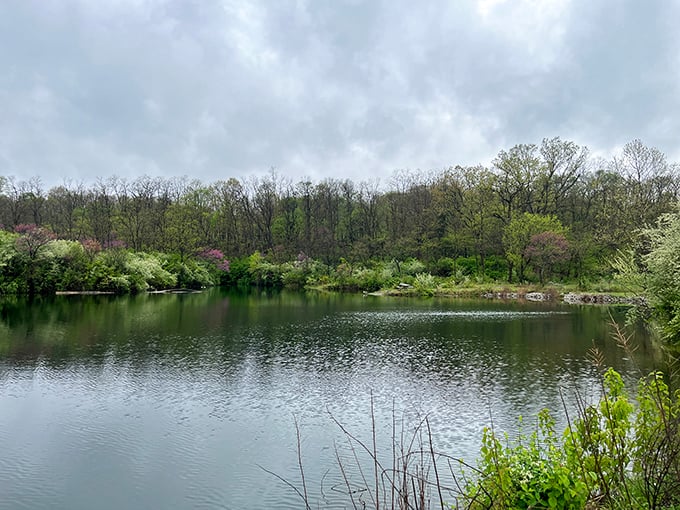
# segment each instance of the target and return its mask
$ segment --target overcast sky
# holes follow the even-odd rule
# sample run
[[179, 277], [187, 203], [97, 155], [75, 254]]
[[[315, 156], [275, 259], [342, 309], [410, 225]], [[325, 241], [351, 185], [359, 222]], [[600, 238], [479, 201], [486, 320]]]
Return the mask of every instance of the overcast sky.
[[634, 137], [663, 151], [672, 162], [680, 160], [680, 2], [669, 0], [370, 0], [1, 0], [0, 11], [0, 174], [23, 180], [39, 175], [47, 187], [69, 180], [91, 183], [98, 177], [189, 176], [206, 182], [265, 173], [271, 168], [293, 179], [313, 178], [387, 179], [397, 169], [439, 170], [452, 165], [490, 164], [499, 150], [556, 136], [587, 146], [596, 154], [608, 158]]

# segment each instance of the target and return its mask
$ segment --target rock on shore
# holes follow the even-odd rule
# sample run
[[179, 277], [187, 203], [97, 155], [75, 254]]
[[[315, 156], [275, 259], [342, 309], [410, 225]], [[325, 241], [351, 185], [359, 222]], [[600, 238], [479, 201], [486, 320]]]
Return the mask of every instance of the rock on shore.
[[[638, 296], [615, 296], [608, 294], [580, 293], [566, 293], [561, 296], [561, 300], [566, 303], [573, 304], [623, 304], [640, 305], [646, 303], [645, 298]], [[489, 292], [482, 295], [486, 299], [524, 299], [528, 301], [542, 302], [543, 301], [555, 301], [560, 300], [560, 296], [555, 294], [540, 292], [529, 292], [525, 293], [513, 292]]]
[[614, 296], [607, 294], [572, 293], [563, 294], [563, 301], [572, 304], [622, 304], [641, 305], [646, 303], [645, 298], [640, 296]]

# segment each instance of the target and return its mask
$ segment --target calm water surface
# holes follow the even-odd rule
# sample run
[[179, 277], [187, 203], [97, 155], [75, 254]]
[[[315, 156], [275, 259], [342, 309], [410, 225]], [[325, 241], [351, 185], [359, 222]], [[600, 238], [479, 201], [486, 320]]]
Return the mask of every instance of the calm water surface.
[[483, 427], [493, 419], [495, 428], [512, 428], [518, 415], [530, 417], [543, 407], [562, 410], [560, 392], [570, 396], [577, 390], [587, 397], [596, 394], [595, 371], [586, 358], [594, 342], [605, 354], [607, 363], [624, 372], [631, 382], [637, 377], [636, 366], [649, 371], [655, 364], [643, 345], [636, 360], [628, 360], [609, 337], [608, 314], [621, 318], [622, 309], [497, 302], [292, 294], [242, 295], [215, 290], [192, 295], [144, 295], [133, 297], [63, 296], [30, 304], [14, 298], [0, 302], [0, 508], [52, 509], [191, 508], [302, 508], [295, 493], [266, 469], [299, 486], [295, 421], [299, 424], [302, 456], [309, 493], [316, 508], [345, 508], [348, 502], [335, 456], [345, 460], [351, 477], [358, 477], [346, 439], [334, 419], [363, 441], [371, 442], [373, 400], [378, 445], [389, 453], [394, 423], [408, 433], [423, 416], [428, 416], [436, 449], [474, 463]]

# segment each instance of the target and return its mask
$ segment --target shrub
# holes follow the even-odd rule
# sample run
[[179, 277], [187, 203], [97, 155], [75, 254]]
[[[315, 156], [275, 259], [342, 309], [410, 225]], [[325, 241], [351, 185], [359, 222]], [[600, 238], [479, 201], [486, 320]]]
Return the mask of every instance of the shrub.
[[508, 263], [506, 259], [497, 255], [493, 255], [486, 258], [484, 268], [485, 275], [493, 280], [497, 281], [502, 280], [507, 278], [508, 272]]
[[420, 273], [415, 276], [413, 286], [421, 295], [426, 296], [433, 296], [437, 286], [436, 280], [431, 274], [427, 273]]
[[338, 290], [352, 290], [354, 291], [359, 289], [359, 284], [356, 275], [356, 269], [349, 262], [342, 258], [341, 261], [336, 267], [332, 273], [331, 278], [331, 288]]
[[259, 252], [256, 252], [248, 258], [248, 273], [250, 277], [251, 284], [260, 287], [280, 287], [284, 284], [282, 278], [283, 272], [281, 267], [266, 260]]
[[537, 429], [528, 438], [520, 433], [518, 439], [512, 443], [504, 434], [505, 447], [494, 430], [485, 429], [477, 478], [466, 485], [461, 500], [470, 509], [493, 508], [584, 508], [588, 507], [665, 509], [676, 508], [680, 505], [680, 392], [671, 393], [661, 373], [655, 372], [641, 380], [637, 400], [639, 405], [636, 417], [620, 374], [610, 368], [601, 377], [602, 395], [598, 403], [587, 405], [580, 401], [578, 416], [565, 431], [560, 441], [554, 431], [554, 422], [547, 411], [540, 412]]
[[57, 290], [83, 290], [87, 286], [88, 260], [83, 246], [78, 241], [60, 240], [54, 240], [46, 245], [42, 255], [46, 262], [38, 268], [41, 291], [45, 292]]
[[633, 474], [637, 484], [637, 488], [648, 508], [680, 508], [680, 389], [672, 393], [661, 372], [655, 372], [640, 381], [637, 399], [639, 407], [635, 422], [635, 435], [633, 441]]
[[158, 289], [162, 289], [174, 287], [177, 282], [177, 277], [162, 267], [163, 263], [158, 256], [148, 254], [141, 252], [129, 254], [124, 264], [126, 274], [131, 285], [131, 291], [144, 291], [150, 288]]
[[300, 289], [308, 285], [319, 281], [320, 277], [328, 270], [324, 264], [309, 257], [302, 252], [300, 253], [294, 262], [281, 264], [282, 274], [282, 282], [285, 287]]
[[2, 230], [0, 230], [0, 270], [9, 263], [10, 260], [18, 254], [15, 248], [15, 244], [18, 234], [16, 234]]
[[94, 260], [89, 267], [86, 277], [86, 288], [90, 290], [96, 290], [109, 291], [108, 284], [109, 280], [115, 275], [115, 269], [108, 264], [107, 256], [101, 255], [95, 256]]
[[55, 258], [69, 261], [80, 258], [85, 256], [85, 251], [80, 242], [61, 239], [50, 241], [45, 247], [43, 254], [46, 258]]
[[355, 272], [354, 277], [356, 281], [358, 289], [359, 290], [371, 292], [376, 291], [385, 286], [385, 281], [382, 277], [382, 271], [378, 269], [362, 268]]
[[199, 257], [211, 263], [216, 269], [220, 271], [229, 272], [230, 266], [230, 261], [226, 257], [220, 250], [216, 249], [204, 249], [199, 253]]
[[99, 282], [98, 289], [104, 291], [113, 292], [117, 294], [125, 294], [131, 292], [131, 284], [127, 276], [121, 275], [117, 275], [115, 276], [108, 276], [103, 279]]
[[564, 446], [569, 464], [588, 486], [591, 496], [612, 503], [625, 497], [629, 497], [627, 485], [627, 467], [630, 462], [632, 453], [629, 442], [629, 437], [634, 409], [627, 396], [622, 378], [617, 372], [610, 368], [605, 373], [602, 380], [603, 395], [598, 403], [582, 407], [580, 414], [573, 426], [566, 429], [564, 436]]
[[175, 285], [181, 288], [197, 289], [214, 285], [216, 283], [211, 273], [206, 266], [206, 263], [201, 263], [195, 260], [189, 259], [182, 261], [177, 255], [168, 259], [167, 270], [172, 273], [175, 280]]
[[665, 338], [668, 343], [680, 349], [680, 213], [661, 215], [656, 228], [645, 231], [649, 239], [651, 251], [642, 259], [648, 271], [647, 278], [647, 291], [657, 316], [660, 320]]
[[230, 268], [228, 273], [222, 273], [220, 276], [220, 283], [227, 286], [232, 286], [249, 287], [251, 284], [251, 278], [249, 270], [249, 257], [244, 258], [230, 259]]
[[554, 427], [554, 421], [548, 411], [539, 412], [537, 428], [527, 437], [521, 432], [516, 440], [511, 442], [506, 433], [504, 437], [505, 447], [497, 434], [490, 428], [484, 429], [479, 466], [479, 479], [466, 487], [465, 498], [470, 509], [548, 508], [553, 509], [579, 509], [584, 507], [588, 497], [588, 487], [579, 477], [573, 476], [564, 451], [560, 446]]
[[458, 257], [455, 261], [456, 270], [460, 271], [466, 276], [472, 276], [478, 273], [478, 262], [476, 257]]
[[308, 278], [312, 272], [303, 267], [297, 267], [291, 264], [287, 265], [283, 265], [282, 284], [286, 287], [296, 289], [303, 289], [307, 283]]
[[454, 259], [448, 257], [444, 257], [439, 259], [432, 267], [432, 274], [439, 276], [446, 277], [453, 275], [455, 271], [456, 263]]
[[404, 261], [400, 264], [401, 273], [407, 275], [414, 276], [425, 271], [426, 267], [422, 262], [416, 259], [411, 258]]

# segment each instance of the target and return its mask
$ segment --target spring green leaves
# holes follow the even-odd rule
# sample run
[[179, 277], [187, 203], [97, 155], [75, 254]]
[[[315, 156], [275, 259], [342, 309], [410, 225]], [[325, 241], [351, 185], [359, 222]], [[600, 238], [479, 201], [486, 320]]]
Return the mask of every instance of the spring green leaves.
[[600, 508], [633, 508], [660, 509], [677, 507], [680, 503], [680, 392], [671, 392], [661, 373], [654, 372], [640, 381], [636, 408], [627, 393], [621, 376], [610, 367], [601, 377], [602, 395], [598, 403], [586, 404], [580, 400], [578, 415], [560, 438], [556, 435], [554, 421], [547, 410], [540, 412], [535, 430], [528, 436], [521, 431], [515, 439], [510, 439], [507, 434], [500, 435], [491, 429], [485, 429], [480, 454], [478, 476], [465, 487], [463, 502], [470, 509], [519, 509], [540, 508], [563, 509]]

